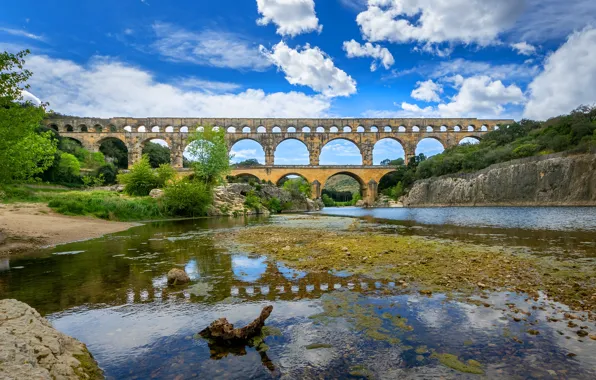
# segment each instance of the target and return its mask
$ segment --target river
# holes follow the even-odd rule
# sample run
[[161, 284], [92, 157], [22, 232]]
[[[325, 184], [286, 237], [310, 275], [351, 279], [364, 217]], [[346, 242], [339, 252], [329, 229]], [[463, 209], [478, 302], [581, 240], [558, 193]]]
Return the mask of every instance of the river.
[[[487, 378], [596, 378], [596, 341], [576, 336], [565, 321], [542, 324], [552, 309], [566, 310], [566, 306], [541, 298], [535, 300], [513, 292], [494, 292], [472, 303], [437, 294], [425, 297], [415, 292], [394, 292], [395, 285], [345, 273], [312, 273], [296, 271], [263, 255], [247, 253], [241, 245], [222, 244], [221, 233], [260, 224], [288, 225], [308, 224], [312, 228], [346, 230], [355, 217], [374, 228], [374, 232], [460, 240], [469, 243], [522, 248], [534, 254], [568, 256], [591, 260], [596, 256], [596, 208], [501, 208], [381, 209], [325, 209], [315, 223], [292, 214], [268, 218], [206, 219], [151, 223], [123, 232], [84, 242], [77, 242], [0, 260], [0, 298], [15, 298], [31, 305], [48, 318], [57, 329], [86, 343], [109, 379], [254, 378], [468, 378], [478, 377], [441, 364], [436, 354], [454, 354], [463, 362], [472, 359], [480, 363]], [[195, 334], [214, 320], [224, 316], [239, 326], [252, 321], [268, 303], [275, 307], [267, 323], [276, 332], [264, 339], [268, 349], [249, 347], [233, 350], [212, 347]], [[188, 287], [168, 288], [166, 274], [173, 267], [183, 267], [193, 280]], [[512, 304], [530, 314], [522, 324], [507, 317], [508, 306]], [[370, 336], [358, 325], [375, 324], [382, 336]], [[525, 332], [529, 324], [540, 334], [532, 336]], [[342, 313], [322, 315], [330, 308], [342, 309]], [[593, 332], [595, 323], [585, 322]], [[404, 323], [391, 323], [397, 318]], [[521, 343], [511, 340], [519, 336]]]

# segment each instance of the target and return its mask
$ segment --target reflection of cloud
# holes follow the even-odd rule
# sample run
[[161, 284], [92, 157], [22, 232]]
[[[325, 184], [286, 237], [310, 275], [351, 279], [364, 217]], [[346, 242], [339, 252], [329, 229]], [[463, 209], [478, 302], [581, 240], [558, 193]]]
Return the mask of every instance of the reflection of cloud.
[[234, 256], [232, 259], [232, 268], [235, 276], [239, 279], [243, 281], [255, 281], [260, 278], [263, 273], [265, 273], [266, 269], [265, 259], [264, 257], [254, 258], [250, 258], [247, 256]]

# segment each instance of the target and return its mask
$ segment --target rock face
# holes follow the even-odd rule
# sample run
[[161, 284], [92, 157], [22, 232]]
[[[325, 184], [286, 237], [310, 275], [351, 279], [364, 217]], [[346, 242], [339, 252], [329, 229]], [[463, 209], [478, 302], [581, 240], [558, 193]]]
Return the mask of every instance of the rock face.
[[289, 191], [279, 188], [273, 185], [261, 184], [251, 185], [247, 183], [234, 183], [214, 188], [214, 202], [209, 214], [212, 215], [226, 215], [231, 216], [247, 214], [261, 214], [268, 215], [269, 211], [265, 207], [261, 206], [258, 210], [247, 209], [244, 204], [247, 195], [252, 191], [262, 200], [266, 201], [276, 197], [285, 208], [283, 212], [294, 212], [317, 211], [324, 207], [321, 201], [313, 201], [301, 195], [299, 196], [292, 195]]
[[163, 197], [164, 193], [165, 192], [161, 189], [152, 189], [149, 194], [149, 196], [155, 199]]
[[34, 309], [22, 302], [12, 299], [0, 300], [0, 379], [103, 379], [102, 372], [84, 344], [73, 338], [59, 332], [53, 328], [51, 324]]
[[[403, 207], [403, 203], [396, 201], [389, 197], [384, 195], [380, 195], [376, 202], [371, 206], [373, 207], [386, 208], [398, 208]], [[362, 202], [362, 206], [361, 207], [365, 206], [364, 202]], [[359, 206], [358, 202], [355, 206]]]
[[415, 183], [403, 202], [408, 207], [441, 206], [510, 206], [596, 206], [596, 154], [573, 155], [555, 154], [546, 156], [532, 157], [494, 165], [476, 173], [446, 176], [419, 181]]
[[185, 271], [179, 268], [173, 268], [168, 272], [167, 277], [168, 284], [174, 285], [178, 285], [185, 284], [191, 281], [189, 277]]

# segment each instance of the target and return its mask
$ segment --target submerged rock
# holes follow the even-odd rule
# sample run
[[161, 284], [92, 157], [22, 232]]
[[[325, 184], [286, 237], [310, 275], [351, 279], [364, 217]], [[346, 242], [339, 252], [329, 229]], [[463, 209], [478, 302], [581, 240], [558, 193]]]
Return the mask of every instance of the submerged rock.
[[77, 340], [58, 331], [34, 309], [25, 303], [12, 299], [0, 300], [0, 379], [103, 379], [103, 374], [85, 345]]
[[186, 272], [182, 269], [178, 268], [173, 268], [168, 272], [167, 276], [168, 284], [174, 285], [178, 285], [185, 284], [191, 281], [190, 280], [190, 279]]

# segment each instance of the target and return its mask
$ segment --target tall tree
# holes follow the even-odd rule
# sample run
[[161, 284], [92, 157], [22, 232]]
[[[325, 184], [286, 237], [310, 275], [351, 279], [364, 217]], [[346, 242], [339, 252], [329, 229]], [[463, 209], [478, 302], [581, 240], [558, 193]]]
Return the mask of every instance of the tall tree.
[[170, 150], [169, 148], [153, 142], [148, 142], [144, 147], [142, 153], [144, 155], [148, 155], [150, 164], [152, 168], [157, 168], [163, 164], [170, 164]]
[[33, 74], [28, 70], [24, 69], [25, 57], [30, 51], [26, 50], [15, 54], [6, 52], [0, 53], [0, 183], [29, 180], [46, 170], [53, 163], [57, 143], [50, 132], [37, 133], [38, 128], [45, 115], [45, 104], [37, 105], [30, 102], [23, 102], [23, 92], [30, 87], [25, 83]]
[[221, 128], [213, 130], [211, 126], [205, 126], [203, 131], [197, 131], [189, 137], [188, 154], [191, 162], [190, 164], [194, 171], [195, 177], [199, 180], [211, 186], [223, 181], [225, 177], [230, 171], [230, 157], [225, 137], [225, 131]]

